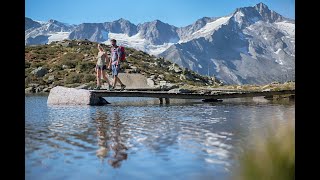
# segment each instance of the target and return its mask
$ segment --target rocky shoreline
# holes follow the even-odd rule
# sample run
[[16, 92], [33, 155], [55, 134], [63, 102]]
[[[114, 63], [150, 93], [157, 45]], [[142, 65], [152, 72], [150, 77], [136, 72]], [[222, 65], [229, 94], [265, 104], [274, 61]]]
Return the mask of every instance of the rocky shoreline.
[[[216, 93], [216, 92], [221, 90], [236, 91], [271, 91], [290, 90], [294, 90], [295, 88], [295, 82], [286, 82], [282, 84], [277, 82], [275, 82], [265, 85], [233, 85], [217, 87], [207, 86], [197, 87], [199, 86], [181, 85], [171, 83], [163, 82], [163, 84], [159, 85], [149, 86], [147, 87], [145, 86], [141, 88], [148, 88], [153, 89], [151, 88], [162, 90], [160, 89], [165, 90], [169, 92], [176, 93], [190, 93], [211, 94]], [[31, 83], [27, 85], [29, 86], [29, 87], [25, 89], [25, 94], [49, 94], [50, 90], [55, 87], [53, 84], [47, 85], [42, 85]], [[92, 87], [87, 84], [82, 84], [74, 88], [79, 89], [84, 89], [89, 90], [93, 89]], [[128, 87], [133, 88], [139, 89], [139, 87]], [[106, 85], [105, 88], [107, 88]]]

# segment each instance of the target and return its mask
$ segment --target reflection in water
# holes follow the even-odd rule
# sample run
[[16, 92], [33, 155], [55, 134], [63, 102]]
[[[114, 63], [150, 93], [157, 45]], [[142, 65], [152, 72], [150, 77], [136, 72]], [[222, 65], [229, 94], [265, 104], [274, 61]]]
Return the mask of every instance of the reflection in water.
[[106, 159], [109, 150], [108, 147], [107, 126], [108, 128], [107, 118], [106, 114], [100, 111], [97, 112], [97, 117], [95, 120], [97, 123], [97, 128], [98, 144], [99, 148], [96, 152], [97, 157], [99, 157], [102, 161], [102, 163], [105, 157]]
[[159, 106], [158, 102], [152, 104], [153, 100], [146, 103], [142, 100], [136, 103], [126, 103], [123, 99], [117, 103], [106, 106], [47, 106], [45, 97], [26, 97], [25, 143], [26, 165], [26, 179], [159, 179], [177, 177], [183, 174], [185, 179], [224, 179], [228, 178], [229, 169], [234, 163], [235, 158], [239, 151], [239, 145], [247, 141], [247, 137], [255, 130], [262, 131], [271, 120], [281, 120], [285, 125], [288, 118], [294, 118], [294, 104], [279, 104], [247, 99], [229, 100], [219, 103], [198, 103], [188, 102], [184, 103], [172, 101], [170, 105]]
[[111, 148], [114, 152], [112, 157], [113, 158], [108, 160], [109, 164], [113, 166], [115, 168], [120, 167], [120, 162], [127, 159], [127, 152], [126, 154], [127, 147], [122, 143], [120, 131], [121, 131], [121, 126], [120, 121], [121, 123], [119, 112], [115, 112], [114, 115], [113, 120], [113, 124], [111, 130], [111, 143], [112, 141]]
[[97, 130], [98, 140], [98, 144], [99, 148], [96, 152], [97, 157], [99, 157], [102, 161], [102, 163], [104, 159], [108, 157], [108, 152], [113, 151], [113, 153], [109, 158], [108, 162], [112, 167], [116, 168], [120, 167], [121, 163], [121, 161], [126, 160], [128, 155], [127, 155], [126, 151], [128, 148], [122, 142], [120, 131], [121, 131], [121, 122], [119, 112], [114, 112], [113, 117], [112, 119], [108, 119], [106, 114], [102, 111], [97, 111], [96, 115], [97, 115], [96, 119], [94, 120], [96, 121], [98, 125]]

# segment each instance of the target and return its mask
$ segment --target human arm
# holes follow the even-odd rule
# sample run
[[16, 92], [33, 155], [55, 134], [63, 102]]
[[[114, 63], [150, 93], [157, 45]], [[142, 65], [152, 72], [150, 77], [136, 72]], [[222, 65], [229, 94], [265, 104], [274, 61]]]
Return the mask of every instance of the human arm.
[[112, 68], [111, 67], [112, 59], [110, 57], [108, 64], [108, 69]]
[[117, 67], [120, 62], [120, 58], [122, 54], [121, 50], [120, 49], [118, 45], [117, 52], [118, 56], [117, 57], [117, 61], [116, 63]]

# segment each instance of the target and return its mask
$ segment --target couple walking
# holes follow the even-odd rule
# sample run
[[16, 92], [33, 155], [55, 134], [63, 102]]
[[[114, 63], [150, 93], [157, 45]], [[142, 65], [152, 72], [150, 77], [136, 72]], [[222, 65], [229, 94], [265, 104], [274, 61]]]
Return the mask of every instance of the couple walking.
[[[98, 58], [97, 63], [95, 69], [96, 70], [97, 86], [95, 89], [100, 89], [101, 87], [101, 74], [103, 78], [104, 79], [105, 79], [109, 86], [109, 90], [114, 90], [116, 86], [117, 82], [119, 82], [122, 90], [126, 87], [121, 81], [118, 76], [118, 75], [120, 68], [120, 59], [122, 51], [120, 49], [118, 45], [117, 47], [116, 41], [115, 39], [111, 39], [111, 46], [112, 44], [111, 51], [111, 61], [110, 61], [108, 56], [100, 44], [98, 44], [98, 48], [99, 50], [97, 60]], [[111, 67], [112, 72], [113, 80], [112, 86], [106, 75], [106, 73], [107, 65], [109, 70]]]

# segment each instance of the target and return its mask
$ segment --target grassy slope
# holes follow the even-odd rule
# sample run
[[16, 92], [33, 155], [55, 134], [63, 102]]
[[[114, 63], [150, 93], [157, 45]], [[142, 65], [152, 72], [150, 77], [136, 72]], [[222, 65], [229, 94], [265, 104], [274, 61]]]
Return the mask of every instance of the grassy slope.
[[[26, 81], [25, 85], [27, 88], [30, 83], [34, 83], [46, 86], [55, 86], [60, 85], [70, 87], [74, 87], [88, 82], [91, 86], [95, 86], [95, 73], [94, 69], [96, 61], [95, 57], [98, 52], [97, 47], [97, 43], [92, 42], [75, 40], [71, 41], [67, 40], [71, 43], [71, 47], [62, 46], [61, 44], [55, 43], [48, 45], [26, 46], [25, 49], [25, 75]], [[169, 71], [169, 66], [173, 66], [171, 62], [131, 48], [126, 48], [127, 62], [122, 63], [122, 71], [131, 72], [133, 67], [137, 68], [137, 72], [148, 77], [151, 75], [163, 75], [163, 80], [172, 83], [184, 84], [197, 86], [216, 85], [220, 82], [218, 80], [216, 83], [209, 81], [209, 77], [202, 76], [192, 71], [181, 68], [183, 72], [176, 73], [175, 71]], [[35, 69], [39, 67], [46, 68], [49, 72], [43, 77], [38, 77], [31, 73]], [[180, 80], [180, 74], [185, 74], [192, 78], [184, 80]], [[54, 83], [48, 81], [48, 77], [54, 75]], [[110, 46], [104, 46], [105, 50], [109, 50]], [[82, 45], [78, 45], [81, 41]]]

